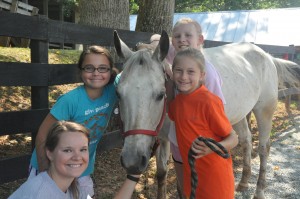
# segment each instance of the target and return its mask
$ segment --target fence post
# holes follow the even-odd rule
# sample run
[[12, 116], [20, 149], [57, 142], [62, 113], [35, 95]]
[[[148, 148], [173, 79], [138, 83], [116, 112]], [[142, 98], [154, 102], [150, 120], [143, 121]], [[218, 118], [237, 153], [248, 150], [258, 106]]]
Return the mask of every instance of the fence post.
[[289, 51], [288, 58], [290, 61], [294, 61], [295, 53], [296, 53], [295, 50], [296, 52], [295, 47], [294, 45], [289, 45], [289, 48], [293, 50]]
[[[295, 50], [295, 46], [293, 45], [289, 45], [288, 57], [287, 57], [289, 61], [294, 61]], [[285, 97], [285, 107], [288, 113], [292, 112], [290, 110], [291, 99], [291, 95], [289, 95]], [[290, 50], [291, 49], [293, 50]]]
[[[30, 46], [30, 39], [27, 39], [21, 38], [20, 47], [27, 48]], [[39, 9], [35, 7], [34, 7], [31, 13], [31, 16], [34, 16], [38, 14]]]
[[[59, 5], [59, 21], [62, 21], [63, 23], [64, 19], [64, 7], [62, 2], [60, 2]], [[64, 49], [64, 42], [60, 42], [62, 43], [59, 43], [59, 47], [60, 49]]]
[[[36, 40], [32, 39], [30, 43], [31, 55], [31, 63], [48, 63], [48, 50], [49, 44], [48, 40], [44, 41]], [[31, 109], [38, 109], [49, 108], [48, 90], [48, 86], [31, 86]], [[32, 141], [32, 150], [35, 146], [35, 140], [37, 133], [38, 132], [33, 132], [31, 133]], [[46, 18], [48, 17], [42, 16], [38, 16], [42, 18]]]

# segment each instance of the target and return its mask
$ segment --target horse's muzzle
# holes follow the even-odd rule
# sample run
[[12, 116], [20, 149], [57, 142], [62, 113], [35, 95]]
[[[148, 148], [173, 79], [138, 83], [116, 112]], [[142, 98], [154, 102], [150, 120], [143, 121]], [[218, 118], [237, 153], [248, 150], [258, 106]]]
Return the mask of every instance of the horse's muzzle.
[[123, 154], [122, 152], [120, 160], [122, 167], [126, 170], [128, 174], [139, 174], [143, 173], [146, 169], [148, 165], [150, 157], [150, 155], [146, 155], [130, 154]]

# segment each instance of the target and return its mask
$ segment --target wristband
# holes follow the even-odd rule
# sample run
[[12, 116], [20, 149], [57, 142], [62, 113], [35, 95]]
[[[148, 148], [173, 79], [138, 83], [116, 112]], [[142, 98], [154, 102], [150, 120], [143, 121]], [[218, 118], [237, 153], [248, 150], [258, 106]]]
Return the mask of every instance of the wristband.
[[138, 183], [139, 179], [139, 177], [135, 177], [130, 175], [127, 175], [127, 179], [128, 179], [137, 183]]

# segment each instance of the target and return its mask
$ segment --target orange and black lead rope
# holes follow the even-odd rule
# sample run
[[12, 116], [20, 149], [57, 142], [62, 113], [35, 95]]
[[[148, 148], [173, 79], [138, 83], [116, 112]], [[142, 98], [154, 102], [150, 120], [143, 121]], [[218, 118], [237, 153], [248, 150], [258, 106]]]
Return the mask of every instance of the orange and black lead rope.
[[[190, 198], [188, 199], [195, 199], [195, 195], [198, 182], [198, 177], [197, 173], [195, 169], [195, 159], [193, 156], [193, 155], [197, 155], [192, 151], [191, 147], [188, 154], [188, 160], [191, 170], [191, 191]], [[209, 148], [220, 156], [226, 159], [230, 157], [230, 156], [228, 152], [225, 147], [224, 147], [213, 139], [209, 138], [198, 137], [198, 140], [203, 141]], [[221, 151], [217, 150], [211, 143], [212, 143], [218, 147]]]

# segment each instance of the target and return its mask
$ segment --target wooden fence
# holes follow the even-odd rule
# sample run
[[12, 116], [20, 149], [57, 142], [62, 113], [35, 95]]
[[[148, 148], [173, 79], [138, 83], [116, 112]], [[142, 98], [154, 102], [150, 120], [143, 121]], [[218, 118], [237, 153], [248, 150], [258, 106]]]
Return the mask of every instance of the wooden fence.
[[[58, 21], [50, 20], [43, 16], [28, 16], [2, 11], [0, 11], [0, 36], [16, 37], [30, 39], [31, 63], [0, 62], [0, 86], [31, 86], [31, 110], [0, 112], [0, 136], [5, 135], [12, 135], [18, 133], [31, 133], [33, 147], [35, 140], [36, 134], [41, 123], [49, 111], [49, 100], [48, 86], [76, 83], [80, 82], [78, 75], [78, 70], [75, 64], [48, 64], [48, 52], [49, 42], [79, 44], [85, 44], [89, 45], [93, 44], [105, 46], [113, 46], [113, 29], [93, 27]], [[23, 156], [0, 160], [0, 184], [27, 177], [29, 161], [31, 153]], [[148, 42], [151, 35], [151, 33], [136, 32], [124, 30], [118, 30], [120, 36], [126, 43], [130, 47], [134, 47], [137, 42]], [[113, 132], [107, 132], [103, 137], [98, 147], [98, 151], [109, 150], [116, 147], [121, 147], [122, 143], [122, 139], [118, 130]], [[223, 44], [219, 42], [206, 41], [206, 47], [210, 47]], [[283, 53], [290, 52], [287, 47], [282, 47]], [[280, 49], [273, 45], [272, 49]]]

